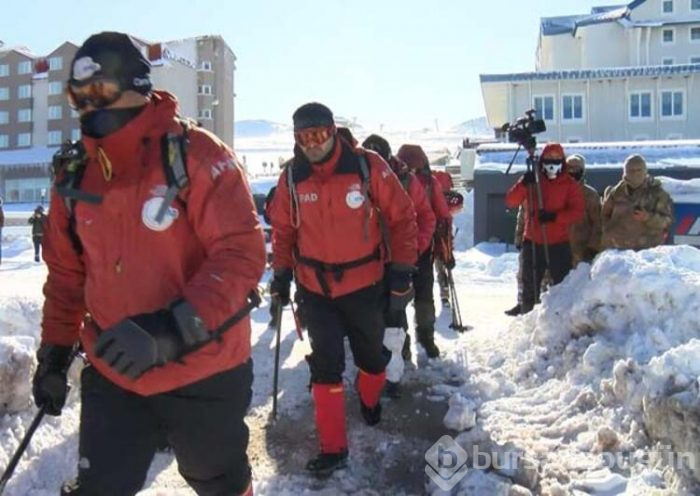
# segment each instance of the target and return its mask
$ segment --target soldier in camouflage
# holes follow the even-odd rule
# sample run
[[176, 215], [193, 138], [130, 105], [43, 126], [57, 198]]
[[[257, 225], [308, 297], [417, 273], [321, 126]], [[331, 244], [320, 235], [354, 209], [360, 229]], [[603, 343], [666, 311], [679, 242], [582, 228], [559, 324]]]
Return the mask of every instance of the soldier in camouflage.
[[602, 229], [601, 222], [601, 198], [597, 191], [585, 182], [585, 158], [577, 153], [568, 157], [566, 163], [566, 172], [579, 183], [585, 200], [585, 216], [583, 220], [569, 227], [569, 238], [572, 254], [572, 266], [576, 267], [580, 261], [591, 263], [600, 249]]
[[602, 209], [602, 248], [628, 249], [639, 250], [654, 247], [664, 243], [673, 222], [673, 204], [671, 198], [663, 188], [659, 180], [647, 174], [647, 163], [641, 155], [632, 155], [625, 160], [623, 178], [617, 185], [607, 188], [604, 197]]

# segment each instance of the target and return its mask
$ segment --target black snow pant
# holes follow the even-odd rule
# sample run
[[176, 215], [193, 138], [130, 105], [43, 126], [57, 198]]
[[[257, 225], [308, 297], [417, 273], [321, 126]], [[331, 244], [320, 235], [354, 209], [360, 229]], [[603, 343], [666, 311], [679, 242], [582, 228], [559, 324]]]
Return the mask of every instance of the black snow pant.
[[420, 255], [417, 262], [417, 272], [413, 278], [413, 282], [415, 293], [415, 319], [417, 339], [420, 343], [433, 341], [435, 320], [435, 308], [433, 292], [434, 281], [432, 251], [432, 247]]
[[[544, 251], [544, 245], [535, 244], [535, 256], [533, 260], [533, 243], [529, 240], [525, 240], [521, 249], [522, 259], [522, 314], [531, 311], [540, 296], [539, 294], [546, 267], [546, 261]], [[571, 253], [569, 242], [549, 245], [549, 270], [553, 285], [560, 283], [566, 276], [572, 268]]]
[[42, 236], [34, 236], [32, 237], [34, 248], [34, 256], [36, 261], [40, 261], [40, 251], [42, 239]]
[[301, 305], [308, 330], [312, 352], [308, 358], [312, 384], [334, 384], [341, 383], [345, 365], [344, 339], [347, 335], [356, 367], [370, 374], [379, 374], [384, 371], [391, 356], [383, 346], [384, 330], [383, 312], [385, 304], [385, 294], [384, 285], [380, 282], [369, 287], [335, 298], [330, 298], [299, 287], [301, 294]]
[[174, 452], [180, 473], [199, 496], [230, 496], [244, 493], [251, 482], [251, 471], [246, 452], [250, 433], [243, 419], [251, 402], [253, 373], [252, 360], [243, 364], [190, 385], [165, 393], [144, 397], [118, 387], [104, 377], [93, 366], [86, 366], [81, 375], [81, 398], [82, 402], [80, 427], [78, 477], [75, 488], [62, 493], [72, 496], [131, 496], [136, 494], [143, 486], [163, 429]]

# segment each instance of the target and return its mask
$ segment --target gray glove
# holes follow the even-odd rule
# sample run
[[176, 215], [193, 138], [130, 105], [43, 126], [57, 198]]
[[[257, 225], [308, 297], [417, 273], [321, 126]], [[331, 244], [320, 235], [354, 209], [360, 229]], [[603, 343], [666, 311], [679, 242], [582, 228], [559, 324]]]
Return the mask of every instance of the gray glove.
[[180, 357], [190, 349], [211, 339], [211, 335], [205, 327], [203, 322], [191, 305], [186, 300], [178, 300], [169, 308], [150, 313], [133, 316], [123, 320], [100, 334], [95, 344], [94, 352], [97, 357], [103, 359], [114, 371], [135, 380], [150, 368], [163, 365]]

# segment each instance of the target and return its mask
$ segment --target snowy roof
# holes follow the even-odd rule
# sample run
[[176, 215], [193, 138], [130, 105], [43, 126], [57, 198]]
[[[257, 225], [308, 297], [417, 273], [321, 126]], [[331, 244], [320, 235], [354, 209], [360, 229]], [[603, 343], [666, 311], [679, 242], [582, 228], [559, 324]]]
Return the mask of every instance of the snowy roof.
[[55, 147], [34, 147], [30, 148], [0, 152], [0, 167], [14, 165], [37, 164], [46, 164], [51, 162], [53, 156], [58, 149]]
[[[628, 4], [622, 5], [600, 6], [592, 7], [590, 14], [563, 16], [541, 18], [541, 35], [548, 36], [566, 34], [575, 34], [577, 29], [580, 27], [610, 22], [621, 21], [628, 18], [630, 11], [645, 3], [645, 0], [635, 0]], [[635, 23], [629, 23], [626, 25], [634, 27]]]
[[700, 72], [700, 64], [678, 64], [674, 65], [645, 66], [610, 68], [534, 72], [501, 74], [480, 74], [480, 83], [489, 83], [536, 80], [572, 80], [605, 79], [637, 77], [652, 77], [690, 74]]

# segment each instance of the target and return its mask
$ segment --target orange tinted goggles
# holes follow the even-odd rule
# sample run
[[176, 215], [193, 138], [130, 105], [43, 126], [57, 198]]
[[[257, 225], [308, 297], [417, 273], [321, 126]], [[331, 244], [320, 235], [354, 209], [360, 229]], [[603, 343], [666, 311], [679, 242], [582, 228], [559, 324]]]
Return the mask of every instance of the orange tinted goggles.
[[84, 85], [76, 86], [69, 83], [66, 90], [69, 104], [73, 109], [78, 110], [83, 109], [89, 105], [96, 109], [105, 107], [115, 102], [121, 97], [122, 93], [121, 87], [117, 81], [106, 79], [99, 79]]
[[319, 146], [324, 143], [334, 135], [334, 127], [330, 126], [325, 127], [315, 127], [298, 130], [294, 132], [295, 141], [302, 147], [306, 147]]

